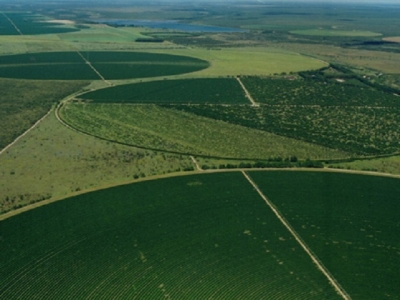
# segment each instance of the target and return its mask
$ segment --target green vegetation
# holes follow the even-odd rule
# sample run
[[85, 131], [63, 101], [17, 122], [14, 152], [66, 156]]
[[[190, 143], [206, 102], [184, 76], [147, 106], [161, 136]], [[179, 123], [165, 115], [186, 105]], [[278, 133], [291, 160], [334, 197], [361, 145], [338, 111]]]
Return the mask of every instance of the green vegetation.
[[0, 79], [0, 88], [1, 92], [0, 103], [0, 149], [2, 149], [34, 124], [38, 120], [48, 112], [53, 105], [68, 95], [88, 84], [88, 82], [81, 82], [77, 81], [73, 82], [52, 81], [48, 82], [34, 81], [16, 80]]
[[107, 26], [103, 25], [94, 25], [92, 24], [89, 28], [76, 32], [61, 34], [59, 36], [62, 41], [65, 41], [77, 43], [131, 43], [140, 38], [146, 38], [146, 36], [142, 34], [140, 29], [134, 28], [111, 28]]
[[394, 156], [364, 160], [359, 160], [348, 162], [344, 162], [329, 164], [329, 167], [340, 169], [349, 170], [357, 170], [364, 171], [377, 172], [389, 174], [395, 174], [400, 175], [400, 156], [396, 155], [398, 156]]
[[0, 35], [30, 35], [49, 34], [64, 33], [78, 31], [80, 30], [78, 28], [65, 26], [61, 23], [46, 22], [46, 19], [42, 16], [30, 13], [10, 12], [0, 12]]
[[[315, 159], [341, 158], [350, 157], [348, 153], [314, 145], [304, 142], [279, 136], [266, 132], [198, 116], [153, 105], [88, 104], [67, 104], [61, 111], [61, 118], [71, 126], [86, 133], [112, 141], [157, 150], [195, 155], [256, 159], [266, 159], [279, 156], [284, 157], [296, 156], [300, 159], [310, 158]], [[232, 106], [209, 106], [225, 111], [231, 111]], [[188, 105], [189, 108], [200, 107], [197, 105]], [[239, 110], [246, 106], [233, 106]]]
[[[63, 198], [75, 193], [119, 184], [125, 182], [130, 182], [153, 176], [188, 170], [194, 170], [195, 166], [189, 157], [145, 150], [121, 145], [100, 140], [71, 130], [62, 125], [56, 118], [54, 112], [49, 115], [35, 128], [22, 138], [13, 146], [0, 155], [0, 214], [33, 203], [47, 199], [51, 200]], [[21, 117], [18, 126], [22, 124]]]
[[331, 173], [297, 172], [250, 172], [251, 176], [267, 196], [271, 200], [322, 262], [350, 295], [354, 299], [371, 299], [396, 298], [400, 291], [397, 279], [398, 269], [393, 266], [399, 265], [400, 261], [399, 251], [400, 247], [399, 239], [400, 229], [398, 220], [400, 184], [399, 179], [369, 176]]
[[355, 74], [344, 74], [335, 69], [325, 69], [324, 72], [306, 72], [300, 73], [305, 79], [290, 76], [286, 79], [276, 78], [244, 77], [242, 81], [256, 102], [261, 103], [259, 107], [248, 106], [244, 107], [232, 106], [221, 108], [217, 106], [205, 105], [192, 106], [174, 105], [172, 108], [202, 116], [289, 137], [364, 156], [398, 153], [400, 148], [398, 141], [400, 137], [398, 131], [400, 124], [399, 112], [400, 106], [399, 97], [393, 94], [394, 89], [369, 82], [363, 79], [360, 81]]
[[173, 75], [197, 71], [208, 67], [208, 62], [201, 60], [183, 56], [134, 52], [91, 52], [87, 51], [82, 53], [76, 52], [61, 52], [39, 53], [12, 55], [0, 57], [0, 77], [24, 79], [61, 80], [100, 80], [99, 75], [85, 62], [89, 60], [105, 79], [115, 79], [138, 78], [160, 76]]
[[276, 79], [255, 77], [243, 78], [242, 81], [256, 102], [272, 105], [298, 105], [341, 106], [388, 107], [400, 107], [400, 103], [399, 98], [391, 93], [386, 93], [369, 87], [361, 82], [357, 82], [343, 74], [337, 74], [328, 79], [317, 80], [316, 75], [310, 75], [311, 80], [305, 80], [299, 79], [295, 80], [285, 79]]
[[30, 79], [39, 80], [100, 80], [99, 76], [87, 65], [83, 63], [79, 64], [71, 63], [66, 64], [31, 65], [10, 66], [4, 67], [0, 67], [0, 78]]
[[399, 133], [397, 129], [400, 124], [399, 108], [382, 108], [376, 109], [365, 107], [334, 107], [312, 106], [269, 106], [263, 105], [259, 107], [245, 106], [247, 107], [230, 106], [223, 109], [217, 106], [205, 105], [190, 106], [184, 105], [173, 105], [175, 109], [214, 119], [289, 137], [349, 152], [355, 155], [372, 155], [396, 153], [399, 151]]
[[286, 299], [340, 299], [335, 291], [299, 245], [240, 173], [227, 173], [179, 177], [140, 183], [103, 190], [78, 196], [33, 210], [1, 222], [2, 242], [2, 254], [0, 258], [0, 297], [9, 299], [17, 297], [24, 299], [35, 297], [90, 299], [102, 297], [161, 299], [166, 297], [207, 299], [213, 297], [224, 299], [243, 298], [272, 298], [282, 297]]
[[243, 104], [250, 104], [249, 100], [245, 96], [244, 92], [237, 80], [232, 78], [221, 78], [217, 79], [199, 79], [171, 80], [155, 81], [125, 85], [116, 86], [111, 88], [103, 89], [81, 95], [79, 98], [88, 99], [96, 103], [210, 103]]
[[369, 31], [352, 30], [352, 31], [347, 30], [325, 29], [308, 29], [306, 30], [296, 30], [290, 31], [290, 33], [298, 35], [322, 36], [327, 36], [354, 37], [375, 37], [380, 36], [383, 34]]
[[316, 59], [298, 54], [269, 47], [245, 47], [243, 48], [230, 48], [212, 49], [196, 48], [184, 49], [162, 50], [154, 50], [151, 52], [164, 53], [169, 53], [179, 55], [187, 55], [208, 61], [210, 63], [210, 67], [195, 74], [198, 77], [211, 77], [226, 76], [249, 75], [271, 75], [275, 73], [290, 72], [295, 72], [318, 69], [327, 66], [327, 63]]
[[[353, 299], [391, 299], [399, 296], [399, 264], [398, 179], [327, 173], [325, 167], [400, 174], [400, 74], [400, 45], [398, 41], [400, 6], [396, 4], [280, 3], [215, 3], [203, 5], [198, 2], [181, 5], [167, 2], [139, 5], [119, 0], [99, 5], [64, 1], [32, 1], [28, 6], [4, 0], [0, 7], [0, 71], [0, 149], [11, 142], [67, 95], [60, 110], [61, 117], [78, 130], [63, 125], [52, 111], [35, 127], [0, 154], [0, 299], [111, 298], [169, 299], [173, 298], [328, 299], [341, 298], [240, 172], [234, 169], [252, 168], [249, 174]], [[131, 19], [174, 20], [184, 23], [249, 29], [241, 32], [195, 33], [139, 27], [113, 27], [95, 24], [100, 19], [127, 20]], [[254, 168], [291, 168], [283, 172], [255, 172]], [[239, 76], [252, 97], [246, 96], [236, 80]], [[299, 167], [320, 168], [317, 172], [295, 172]], [[130, 186], [108, 187], [135, 182]]]

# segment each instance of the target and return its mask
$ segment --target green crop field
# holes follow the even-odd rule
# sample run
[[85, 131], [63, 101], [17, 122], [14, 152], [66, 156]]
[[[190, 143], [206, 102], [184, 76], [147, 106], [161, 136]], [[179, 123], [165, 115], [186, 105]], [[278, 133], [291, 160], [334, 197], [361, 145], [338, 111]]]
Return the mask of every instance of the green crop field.
[[399, 196], [400, 190], [400, 179], [358, 175], [329, 173], [299, 172], [250, 172], [251, 176], [260, 188], [277, 207], [304, 240], [353, 299], [396, 299], [400, 292], [397, 266], [400, 262], [400, 243], [398, 237], [400, 233], [400, 225], [398, 217], [400, 206]]
[[[400, 46], [398, 42], [400, 23], [400, 5], [395, 3], [314, 3], [284, 1], [270, 4], [265, 1], [196, 3], [177, 4], [170, 1], [136, 4], [132, 1], [120, 0], [98, 4], [80, 1], [2, 1], [0, 9], [0, 299], [353, 299], [357, 300], [400, 299], [400, 223], [398, 219], [400, 187]], [[139, 27], [134, 20], [160, 20], [163, 28]], [[199, 25], [216, 31], [189, 31]], [[217, 31], [219, 26], [233, 31]]]
[[308, 29], [306, 30], [296, 30], [290, 31], [290, 33], [298, 35], [322, 36], [327, 36], [327, 37], [331, 36], [350, 37], [375, 37], [383, 35], [380, 33], [373, 32], [369, 31], [351, 30], [347, 30], [325, 29]]
[[92, 68], [88, 65], [85, 60], [93, 62], [93, 66], [107, 79], [118, 79], [137, 78], [161, 76], [174, 75], [197, 71], [209, 67], [206, 61], [188, 57], [175, 55], [156, 54], [137, 52], [97, 52], [83, 51], [80, 56], [77, 52], [58, 52], [40, 53], [0, 56], [0, 77], [5, 78], [55, 80], [100, 80], [100, 78]]
[[[349, 157], [348, 153], [311, 144], [293, 139], [282, 137], [262, 131], [231, 124], [153, 105], [92, 104], [69, 104], [61, 109], [61, 118], [71, 126], [86, 133], [109, 140], [150, 149], [156, 149], [169, 152], [177, 152], [186, 154], [224, 157], [258, 159], [266, 159], [279, 156], [284, 157], [296, 156], [301, 159], [311, 158], [316, 159]], [[222, 110], [225, 106], [218, 106]]]
[[250, 104], [249, 100], [246, 99], [244, 91], [236, 79], [230, 78], [221, 78], [217, 79], [199, 79], [171, 80], [155, 81], [125, 85], [116, 86], [111, 88], [103, 89], [81, 95], [79, 98], [88, 99], [95, 103], [192, 103], [201, 103]]
[[47, 19], [42, 16], [35, 14], [30, 13], [12, 12], [0, 12], [0, 35], [29, 35], [50, 34], [65, 33], [70, 32], [79, 31], [79, 29], [75, 27], [71, 26], [64, 26], [64, 24], [60, 23], [45, 22]]
[[339, 82], [335, 82], [335, 76], [331, 74], [332, 78], [323, 80], [309, 79], [303, 79], [292, 76], [288, 79], [245, 77], [241, 79], [249, 92], [257, 103], [261, 103], [259, 107], [249, 106], [232, 106], [221, 108], [217, 106], [203, 105], [192, 106], [182, 105], [170, 106], [173, 108], [198, 115], [273, 133], [348, 152], [358, 155], [369, 156], [373, 155], [398, 153], [400, 149], [398, 129], [400, 125], [399, 112], [399, 97], [391, 93], [382, 91], [368, 86], [357, 80], [348, 78], [340, 79], [342, 74], [337, 75]]
[[159, 299], [164, 298], [185, 298], [206, 299], [212, 297], [224, 299], [242, 298], [327, 299], [341, 299], [332, 287], [293, 238], [240, 173], [189, 176], [139, 183], [82, 195], [39, 208], [0, 222], [2, 253], [0, 260], [0, 297], [26, 299], [34, 297], [92, 299], [102, 297]]
[[337, 79], [330, 79], [334, 81], [332, 82], [299, 79], [293, 80], [279, 78], [277, 79], [254, 77], [249, 77], [241, 79], [256, 102], [272, 105], [308, 105], [331, 106], [354, 106], [377, 107], [400, 107], [400, 103], [399, 98], [392, 93], [382, 92], [364, 85], [360, 82], [353, 82], [359, 85], [352, 85], [351, 79], [341, 78], [341, 74], [337, 74]]
[[[0, 297], [5, 298], [30, 299], [35, 296], [54, 298], [93, 298], [114, 296], [120, 298], [208, 298], [212, 296], [227, 299], [241, 296], [253, 299], [282, 297], [286, 299], [341, 299], [327, 279], [240, 172], [230, 172], [176, 177], [127, 185], [80, 195], [26, 212], [0, 222], [2, 238]], [[322, 172], [256, 171], [248, 173], [252, 178], [332, 275], [353, 299], [378, 299], [395, 297], [399, 292], [396, 267], [399, 263], [399, 231], [397, 213], [400, 204], [396, 199], [400, 191], [398, 179]]]
[[223, 109], [215, 106], [199, 105], [195, 106], [181, 105], [174, 105], [173, 108], [194, 114], [243, 126], [298, 139], [353, 153], [353, 155], [371, 156], [372, 155], [397, 153], [399, 149], [399, 112], [399, 108], [383, 108], [375, 109], [367, 107], [333, 107], [311, 106], [270, 106], [262, 105], [258, 107], [245, 106], [247, 107], [230, 106]]

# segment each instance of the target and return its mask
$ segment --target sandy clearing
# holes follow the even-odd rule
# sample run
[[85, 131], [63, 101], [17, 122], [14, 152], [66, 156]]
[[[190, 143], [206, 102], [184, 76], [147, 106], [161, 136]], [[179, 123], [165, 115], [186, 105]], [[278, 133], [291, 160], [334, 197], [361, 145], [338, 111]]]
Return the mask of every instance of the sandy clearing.
[[75, 22], [71, 20], [53, 19], [55, 20], [48, 20], [43, 22], [48, 23], [61, 23], [65, 25], [71, 25], [75, 24]]

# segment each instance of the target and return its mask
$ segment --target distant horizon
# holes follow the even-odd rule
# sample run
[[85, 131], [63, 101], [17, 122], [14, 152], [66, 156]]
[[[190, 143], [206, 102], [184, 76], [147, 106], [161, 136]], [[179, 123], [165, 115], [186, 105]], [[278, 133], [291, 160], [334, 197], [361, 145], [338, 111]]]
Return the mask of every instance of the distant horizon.
[[[312, 3], [329, 4], [343, 3], [352, 4], [374, 4], [378, 5], [383, 4], [400, 4], [400, 0], [383, 0], [378, 2], [373, 0], [200, 0], [196, 1], [178, 0], [156, 0], [151, 2], [155, 3], [160, 2], [186, 2], [192, 4], [195, 2], [203, 3], [201, 2], [234, 2], [261, 3], [265, 4], [272, 3], [278, 3], [287, 2], [285, 3], [296, 2]], [[44, 0], [17, 0], [10, 3], [9, 0], [0, 0], [0, 3], [15, 4], [22, 3], [45, 3], [50, 4], [56, 2], [72, 3], [77, 2], [81, 3], [90, 2], [94, 2], [104, 4], [110, 2], [107, 0]], [[113, 4], [122, 3], [127, 4], [129, 3], [136, 4], [138, 3], [143, 4], [143, 2], [138, 0], [114, 0]]]

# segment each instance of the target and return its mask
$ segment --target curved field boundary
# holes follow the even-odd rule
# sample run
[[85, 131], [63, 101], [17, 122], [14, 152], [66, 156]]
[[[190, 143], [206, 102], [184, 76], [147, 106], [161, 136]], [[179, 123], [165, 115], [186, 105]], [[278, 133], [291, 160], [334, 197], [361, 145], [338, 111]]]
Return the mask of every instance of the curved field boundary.
[[242, 168], [240, 169], [221, 169], [197, 170], [189, 172], [181, 172], [171, 173], [143, 178], [133, 179], [117, 184], [109, 184], [93, 188], [87, 189], [72, 193], [68, 196], [49, 199], [34, 203], [15, 210], [9, 211], [3, 214], [0, 214], [0, 221], [4, 220], [30, 210], [49, 204], [75, 196], [95, 191], [102, 190], [114, 187], [148, 181], [174, 177], [187, 176], [195, 174], [220, 173], [221, 172], [244, 172], [248, 171], [271, 172], [275, 171], [296, 172], [319, 172], [342, 173], [352, 174], [356, 175], [375, 176], [400, 179], [400, 175], [396, 175], [384, 173], [367, 171], [348, 170], [327, 168], [321, 169], [299, 168], [272, 168], [264, 169], [248, 168], [250, 169]]
[[74, 127], [64, 121], [60, 115], [60, 111], [63, 107], [64, 102], [59, 105], [55, 111], [56, 117], [62, 124], [68, 128], [80, 133], [102, 140], [122, 145], [127, 146], [133, 147], [141, 149], [154, 151], [180, 155], [190, 156], [192, 155], [198, 157], [216, 159], [223, 159], [239, 161], [258, 161], [256, 160], [263, 161], [267, 158], [249, 158], [227, 157], [205, 155], [194, 153], [175, 151], [156, 148], [149, 147], [145, 147], [140, 145], [133, 144], [121, 142], [116, 140], [109, 139], [96, 135], [92, 134], [80, 129]]
[[302, 239], [300, 236], [293, 228], [290, 224], [283, 216], [275, 206], [262, 192], [246, 172], [242, 170], [241, 172], [244, 176], [254, 188], [274, 213], [276, 216], [292, 235], [311, 259], [321, 272], [324, 274], [340, 296], [346, 300], [350, 300], [351, 298], [344, 289], [323, 264], [304, 241]]

